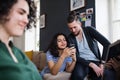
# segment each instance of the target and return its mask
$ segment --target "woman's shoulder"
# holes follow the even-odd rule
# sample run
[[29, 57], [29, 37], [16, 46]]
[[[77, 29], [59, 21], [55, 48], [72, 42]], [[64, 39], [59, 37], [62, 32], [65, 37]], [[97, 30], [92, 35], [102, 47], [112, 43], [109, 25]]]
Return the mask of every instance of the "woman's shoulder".
[[49, 50], [46, 52], [46, 56], [52, 56], [51, 52]]

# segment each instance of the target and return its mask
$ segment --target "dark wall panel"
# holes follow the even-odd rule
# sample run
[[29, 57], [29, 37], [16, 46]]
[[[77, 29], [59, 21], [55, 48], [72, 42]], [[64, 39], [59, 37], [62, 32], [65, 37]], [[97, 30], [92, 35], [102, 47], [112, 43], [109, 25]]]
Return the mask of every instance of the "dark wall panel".
[[[45, 28], [40, 29], [40, 50], [45, 51], [45, 50], [50, 42], [54, 34], [58, 32], [62, 32], [66, 34], [67, 35], [70, 33], [68, 28], [67, 25], [66, 19], [70, 11], [70, 6], [69, 8], [70, 4], [70, 0], [39, 0], [41, 1], [40, 7], [41, 11], [40, 9], [41, 13], [40, 11], [41, 16], [43, 14], [45, 14]], [[95, 3], [94, 5], [95, 1], [93, 0], [86, 0], [86, 2], [85, 7], [77, 10], [75, 11], [81, 12], [86, 10], [84, 9], [91, 7], [96, 8], [94, 7]], [[94, 27], [95, 25], [95, 18], [93, 15], [93, 21], [92, 19], [93, 23], [92, 23]]]

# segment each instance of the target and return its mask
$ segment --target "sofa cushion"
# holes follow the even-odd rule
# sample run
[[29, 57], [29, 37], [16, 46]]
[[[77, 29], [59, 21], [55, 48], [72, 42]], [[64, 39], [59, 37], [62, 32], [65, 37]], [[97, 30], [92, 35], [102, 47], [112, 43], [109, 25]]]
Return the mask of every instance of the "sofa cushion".
[[32, 61], [37, 67], [40, 72], [45, 66], [46, 64], [46, 57], [44, 52], [42, 51], [34, 51], [34, 52], [33, 56]]
[[45, 74], [44, 76], [44, 80], [70, 80], [71, 73], [65, 72], [60, 72], [56, 75], [53, 75], [49, 73]]
[[33, 56], [33, 50], [29, 50], [31, 51], [25, 51], [25, 53], [30, 60], [32, 60]]

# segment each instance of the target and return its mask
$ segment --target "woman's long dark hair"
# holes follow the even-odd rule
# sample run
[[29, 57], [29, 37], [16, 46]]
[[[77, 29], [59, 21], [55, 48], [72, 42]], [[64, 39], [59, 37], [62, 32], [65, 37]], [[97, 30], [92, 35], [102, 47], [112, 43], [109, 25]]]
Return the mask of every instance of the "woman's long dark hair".
[[54, 57], [58, 57], [59, 55], [58, 49], [57, 40], [58, 36], [63, 35], [65, 38], [67, 42], [67, 46], [69, 46], [69, 42], [66, 35], [63, 33], [58, 33], [54, 35], [51, 42], [48, 47], [46, 51], [48, 51], [49, 50]]
[[[11, 8], [19, 1], [17, 0], [0, 0], [0, 23], [5, 23], [5, 22], [9, 20], [7, 18], [10, 13]], [[30, 13], [28, 17], [29, 18], [29, 22], [27, 26], [27, 29], [31, 28], [33, 25], [35, 28], [36, 24], [36, 7], [34, 1], [35, 0], [26, 0], [29, 6], [29, 11]], [[21, 6], [22, 6], [22, 5], [21, 4]]]

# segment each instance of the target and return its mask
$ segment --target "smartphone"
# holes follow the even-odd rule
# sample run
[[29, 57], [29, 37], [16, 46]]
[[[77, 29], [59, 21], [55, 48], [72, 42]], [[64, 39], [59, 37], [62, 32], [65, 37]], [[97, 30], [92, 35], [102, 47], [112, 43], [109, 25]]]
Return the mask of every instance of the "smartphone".
[[71, 47], [74, 47], [75, 49], [75, 44], [71, 44], [70, 43], [69, 48]]

